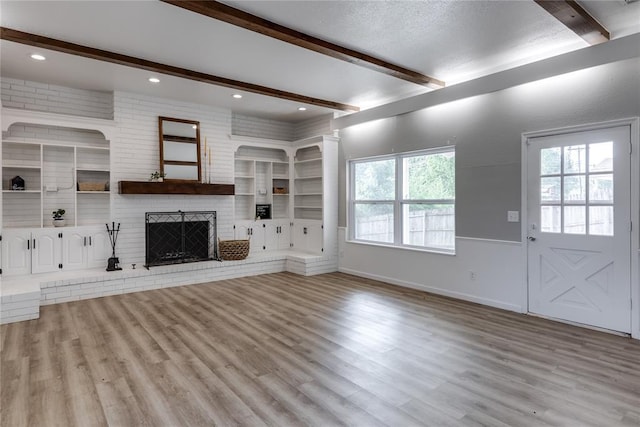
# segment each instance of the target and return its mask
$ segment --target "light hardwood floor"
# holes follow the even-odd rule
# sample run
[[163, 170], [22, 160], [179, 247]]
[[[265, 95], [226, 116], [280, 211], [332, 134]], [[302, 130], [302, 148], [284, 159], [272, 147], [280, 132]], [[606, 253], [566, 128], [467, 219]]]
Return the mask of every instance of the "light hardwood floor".
[[551, 425], [640, 426], [640, 342], [630, 339], [427, 294], [338, 273], [309, 277], [283, 273], [137, 293], [42, 307], [40, 319], [1, 326], [1, 426], [189, 426], [246, 426], [358, 425], [362, 426], [473, 425], [508, 426]]

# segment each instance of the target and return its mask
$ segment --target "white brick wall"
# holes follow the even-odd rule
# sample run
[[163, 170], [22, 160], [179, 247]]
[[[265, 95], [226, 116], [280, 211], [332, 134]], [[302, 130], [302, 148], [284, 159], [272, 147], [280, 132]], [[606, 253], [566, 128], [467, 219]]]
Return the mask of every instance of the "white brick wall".
[[[119, 129], [119, 139], [112, 142], [111, 186], [115, 189], [120, 180], [147, 180], [152, 172], [159, 169], [159, 149], [158, 116], [163, 116], [200, 121], [201, 127], [200, 133], [203, 144], [205, 137], [212, 152], [211, 183], [233, 183], [233, 171], [234, 155], [227, 138], [231, 131], [231, 114], [229, 110], [121, 92], [116, 92], [114, 96], [115, 120]], [[140, 265], [144, 263], [145, 212], [182, 211], [196, 211], [213, 210], [217, 212], [219, 237], [225, 239], [233, 238], [233, 196], [125, 195], [121, 195], [115, 192], [112, 196], [112, 219], [121, 223], [121, 230], [117, 244], [117, 254], [122, 264], [128, 266], [133, 263]]]
[[106, 119], [113, 119], [113, 98], [111, 93], [71, 88], [3, 77], [0, 81], [1, 88], [0, 93], [2, 105], [7, 107], [72, 115]]
[[232, 116], [232, 134], [236, 135], [286, 141], [294, 141], [294, 125], [288, 122], [258, 118], [234, 113]]
[[331, 135], [330, 122], [333, 116], [332, 114], [328, 114], [315, 118], [314, 118], [295, 124], [293, 128], [293, 140], [299, 140], [320, 135]]

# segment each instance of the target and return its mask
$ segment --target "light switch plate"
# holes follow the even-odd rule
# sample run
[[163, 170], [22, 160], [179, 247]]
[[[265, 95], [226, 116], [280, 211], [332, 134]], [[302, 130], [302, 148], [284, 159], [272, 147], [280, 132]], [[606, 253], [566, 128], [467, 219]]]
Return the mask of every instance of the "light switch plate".
[[519, 222], [519, 211], [508, 211], [507, 214], [507, 221], [510, 222]]

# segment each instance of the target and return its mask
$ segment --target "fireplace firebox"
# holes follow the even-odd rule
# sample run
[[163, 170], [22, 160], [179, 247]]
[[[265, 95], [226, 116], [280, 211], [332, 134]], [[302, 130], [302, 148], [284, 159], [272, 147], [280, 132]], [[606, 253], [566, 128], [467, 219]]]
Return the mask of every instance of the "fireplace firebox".
[[145, 237], [145, 267], [204, 261], [211, 260], [218, 260], [217, 247], [216, 211], [208, 211], [188, 212], [178, 211], [176, 212], [146, 212], [145, 217], [146, 226]]

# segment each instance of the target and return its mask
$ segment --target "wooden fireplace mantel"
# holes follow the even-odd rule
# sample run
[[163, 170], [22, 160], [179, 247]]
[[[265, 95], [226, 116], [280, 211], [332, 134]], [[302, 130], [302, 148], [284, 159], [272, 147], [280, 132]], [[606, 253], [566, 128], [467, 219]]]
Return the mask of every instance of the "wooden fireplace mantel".
[[206, 184], [197, 182], [181, 181], [153, 182], [143, 181], [119, 181], [119, 194], [166, 194], [189, 195], [235, 195], [235, 188], [234, 184]]

